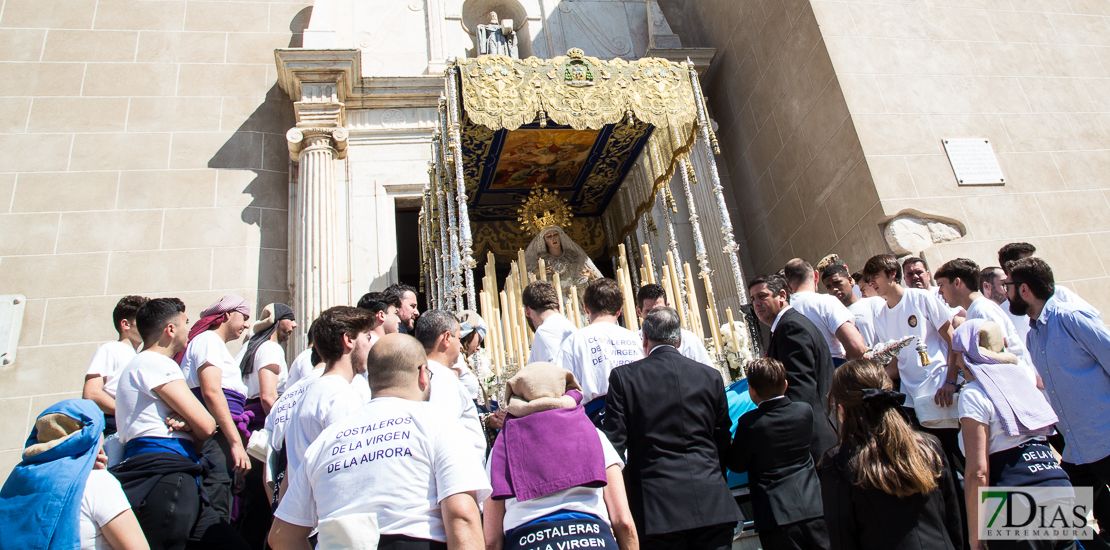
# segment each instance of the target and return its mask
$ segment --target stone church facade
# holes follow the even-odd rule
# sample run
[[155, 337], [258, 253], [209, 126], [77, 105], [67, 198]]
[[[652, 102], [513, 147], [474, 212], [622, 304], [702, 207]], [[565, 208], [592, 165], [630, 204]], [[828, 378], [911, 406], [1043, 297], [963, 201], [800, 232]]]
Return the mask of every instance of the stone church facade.
[[[292, 301], [290, 289], [304, 274], [303, 235], [313, 207], [295, 193], [306, 177], [331, 178], [338, 199], [326, 209], [334, 262], [329, 298], [343, 304], [402, 279], [415, 285], [409, 265], [415, 222], [446, 59], [474, 55], [473, 27], [491, 9], [515, 21], [522, 56], [552, 57], [575, 46], [598, 58], [658, 56], [697, 62], [723, 153], [717, 158], [746, 275], [774, 271], [795, 255], [814, 262], [833, 251], [858, 268], [869, 255], [900, 246], [884, 237], [885, 226], [899, 214], [942, 222], [962, 236], [923, 250], [932, 265], [960, 255], [991, 266], [1001, 244], [1022, 239], [1036, 244], [1062, 281], [1103, 311], [1110, 311], [1110, 181], [1110, 3], [1099, 0], [912, 0], [883, 2], [800, 0], [318, 0], [314, 2], [153, 0], [2, 0], [0, 18], [0, 293], [26, 296], [16, 363], [0, 367], [0, 472], [17, 463], [21, 444], [37, 412], [59, 399], [79, 395], [85, 369], [98, 344], [113, 338], [110, 309], [122, 294], [182, 297], [192, 316], [227, 292], [239, 293], [256, 309], [272, 301]], [[989, 138], [1006, 180], [1001, 186], [960, 186], [950, 167], [943, 139]], [[310, 149], [327, 157], [309, 174], [304, 154]], [[297, 125], [329, 131], [289, 132]]]

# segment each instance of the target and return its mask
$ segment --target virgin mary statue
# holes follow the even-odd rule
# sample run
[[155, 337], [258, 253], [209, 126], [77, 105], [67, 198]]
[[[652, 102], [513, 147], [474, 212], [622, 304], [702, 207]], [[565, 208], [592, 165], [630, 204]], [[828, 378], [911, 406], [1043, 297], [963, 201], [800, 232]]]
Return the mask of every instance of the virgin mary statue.
[[568, 293], [571, 286], [576, 286], [581, 297], [588, 282], [602, 276], [598, 269], [582, 248], [578, 245], [558, 226], [551, 226], [543, 230], [534, 238], [525, 251], [525, 260], [530, 272], [538, 275], [538, 261], [541, 257], [545, 263], [548, 278], [554, 273], [560, 273], [560, 282], [565, 297]]

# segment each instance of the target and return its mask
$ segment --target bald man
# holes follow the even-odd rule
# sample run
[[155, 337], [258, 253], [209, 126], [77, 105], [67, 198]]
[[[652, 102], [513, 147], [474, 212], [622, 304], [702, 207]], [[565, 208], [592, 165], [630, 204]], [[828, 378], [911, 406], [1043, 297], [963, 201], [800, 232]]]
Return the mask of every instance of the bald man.
[[370, 518], [376, 519], [380, 550], [423, 544], [426, 548], [483, 548], [484, 542], [477, 503], [492, 494], [479, 454], [458, 451], [468, 446], [459, 419], [438, 413], [429, 400], [432, 376], [422, 344], [410, 336], [398, 333], [385, 335], [369, 350], [367, 378], [374, 396], [371, 402], [341, 421], [326, 428], [309, 448], [302, 467], [292, 476], [287, 493], [277, 510], [268, 543], [276, 550], [309, 549], [308, 536], [318, 523], [321, 539], [333, 536], [332, 529], [355, 541], [373, 535], [364, 531]]

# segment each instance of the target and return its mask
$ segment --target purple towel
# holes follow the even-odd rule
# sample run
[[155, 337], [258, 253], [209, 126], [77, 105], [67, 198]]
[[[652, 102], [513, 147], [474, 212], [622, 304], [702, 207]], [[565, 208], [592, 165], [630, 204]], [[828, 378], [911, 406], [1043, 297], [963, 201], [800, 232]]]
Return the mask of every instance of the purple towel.
[[[244, 448], [249, 440], [250, 434], [247, 427], [254, 424], [260, 424], [266, 420], [260, 404], [254, 404], [247, 406], [245, 396], [233, 390], [222, 388], [233, 421], [237, 425]], [[195, 396], [207, 407], [201, 388], [191, 388]]]
[[1025, 368], [1017, 364], [1001, 362], [982, 353], [979, 344], [979, 333], [985, 321], [981, 319], [968, 319], [953, 333], [952, 347], [955, 351], [962, 352], [965, 362], [994, 405], [1002, 426], [1008, 436], [1041, 436], [1051, 434], [1058, 418], [1042, 393], [1017, 370]]
[[573, 408], [559, 409], [537, 412], [519, 419], [509, 414], [491, 452], [492, 497], [501, 500], [513, 497], [521, 501], [531, 500], [558, 491], [579, 486], [595, 488], [605, 486], [607, 482], [603, 449], [596, 429], [585, 414], [582, 405]]

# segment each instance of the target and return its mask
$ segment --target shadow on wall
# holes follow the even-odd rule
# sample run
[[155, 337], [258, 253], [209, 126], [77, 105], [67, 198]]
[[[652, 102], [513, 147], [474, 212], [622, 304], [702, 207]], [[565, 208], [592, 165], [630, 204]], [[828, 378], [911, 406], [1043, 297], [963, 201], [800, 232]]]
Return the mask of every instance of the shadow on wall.
[[[252, 170], [255, 176], [241, 193], [251, 195], [252, 201], [240, 212], [243, 223], [259, 226], [261, 238], [257, 261], [257, 272], [254, 285], [257, 290], [256, 312], [271, 302], [288, 302], [290, 298], [287, 277], [289, 183], [291, 166], [285, 135], [286, 131], [295, 124], [292, 101], [275, 83], [267, 92], [263, 100], [208, 162], [208, 167], [220, 170]], [[302, 47], [304, 29], [308, 26], [312, 8], [308, 7], [298, 12], [290, 22], [291, 37], [288, 44], [290, 48]]]

